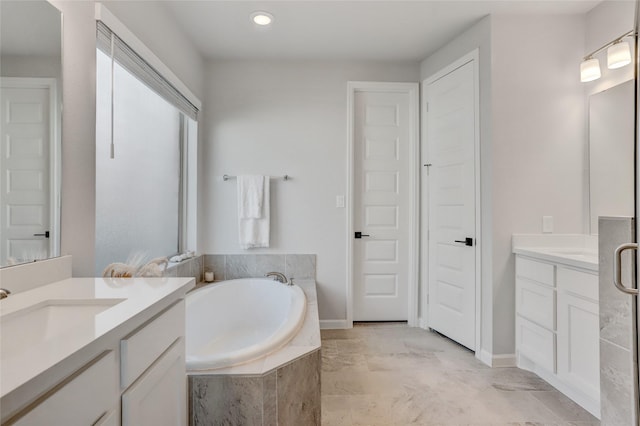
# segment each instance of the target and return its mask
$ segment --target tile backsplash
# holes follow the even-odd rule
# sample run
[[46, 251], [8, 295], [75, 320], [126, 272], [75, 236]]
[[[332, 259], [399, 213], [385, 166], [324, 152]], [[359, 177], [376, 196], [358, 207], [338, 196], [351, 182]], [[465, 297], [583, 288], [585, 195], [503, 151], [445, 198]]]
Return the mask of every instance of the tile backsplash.
[[209, 271], [214, 272], [214, 281], [220, 281], [241, 278], [263, 277], [266, 273], [274, 271], [284, 273], [288, 278], [307, 279], [316, 279], [316, 255], [310, 254], [261, 254], [251, 255], [241, 254], [219, 255], [215, 254], [213, 255], [204, 255], [204, 271]]
[[170, 264], [166, 271], [165, 276], [170, 277], [195, 277], [197, 282], [203, 281], [203, 256], [197, 256], [192, 258], [185, 260], [176, 264]]

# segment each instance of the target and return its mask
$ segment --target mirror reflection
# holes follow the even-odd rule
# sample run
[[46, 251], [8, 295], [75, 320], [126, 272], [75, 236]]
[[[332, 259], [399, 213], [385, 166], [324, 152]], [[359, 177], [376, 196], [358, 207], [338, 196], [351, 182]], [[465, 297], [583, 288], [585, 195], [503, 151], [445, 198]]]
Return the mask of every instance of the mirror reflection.
[[634, 216], [634, 86], [631, 80], [590, 96], [589, 104], [589, 149], [590, 224], [591, 234], [598, 234], [598, 216]]
[[0, 266], [4, 266], [32, 261], [58, 255], [60, 238], [59, 229], [60, 150], [61, 132], [61, 13], [46, 1], [4, 1], [0, 1], [0, 79], [1, 83], [0, 104], [1, 159], [0, 164]]

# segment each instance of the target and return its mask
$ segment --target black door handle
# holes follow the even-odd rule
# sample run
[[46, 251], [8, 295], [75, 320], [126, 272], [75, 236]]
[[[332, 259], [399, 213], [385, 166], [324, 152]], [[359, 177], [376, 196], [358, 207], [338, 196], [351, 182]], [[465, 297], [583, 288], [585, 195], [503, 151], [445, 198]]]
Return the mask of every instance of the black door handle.
[[50, 238], [50, 232], [48, 231], [44, 232], [46, 233], [34, 234], [32, 235], [35, 236], [42, 236], [46, 238]]
[[462, 240], [455, 240], [454, 242], [458, 243], [462, 243], [466, 245], [467, 246], [473, 246], [473, 238], [469, 237], [466, 237], [465, 240], [461, 241]]
[[371, 235], [367, 234], [362, 234], [362, 232], [358, 231], [356, 232], [355, 233], [355, 238], [358, 239], [362, 238], [363, 237], [368, 237]]

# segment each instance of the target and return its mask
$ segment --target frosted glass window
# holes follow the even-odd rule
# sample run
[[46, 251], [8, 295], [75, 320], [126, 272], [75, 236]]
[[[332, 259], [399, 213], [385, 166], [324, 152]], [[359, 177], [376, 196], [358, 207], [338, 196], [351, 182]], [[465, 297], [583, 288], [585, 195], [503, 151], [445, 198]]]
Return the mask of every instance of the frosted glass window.
[[111, 58], [97, 49], [96, 192], [96, 273], [101, 274], [105, 266], [113, 262], [125, 262], [130, 255], [141, 253], [150, 258], [173, 255], [180, 250], [181, 182], [181, 155], [183, 114], [118, 64], [114, 63], [114, 85], [113, 125], [114, 159], [110, 156], [111, 133]]

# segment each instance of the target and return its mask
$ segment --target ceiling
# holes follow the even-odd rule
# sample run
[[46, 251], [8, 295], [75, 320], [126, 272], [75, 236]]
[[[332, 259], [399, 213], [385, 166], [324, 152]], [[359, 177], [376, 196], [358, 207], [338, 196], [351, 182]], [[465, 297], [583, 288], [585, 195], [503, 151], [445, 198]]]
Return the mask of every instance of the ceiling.
[[[473, 0], [469, 1], [457, 0], [371, 1], [362, 0], [344, 1], [325, 0], [321, 1], [290, 0], [286, 1], [205, 1], [173, 0], [164, 3], [179, 25], [206, 59], [242, 59], [355, 60], [417, 62], [428, 56], [454, 37], [488, 14], [582, 14], [594, 7], [600, 1], [582, 0], [511, 0], [493, 1]], [[257, 28], [249, 19], [250, 13], [257, 10], [269, 11], [276, 18], [269, 29]]]

